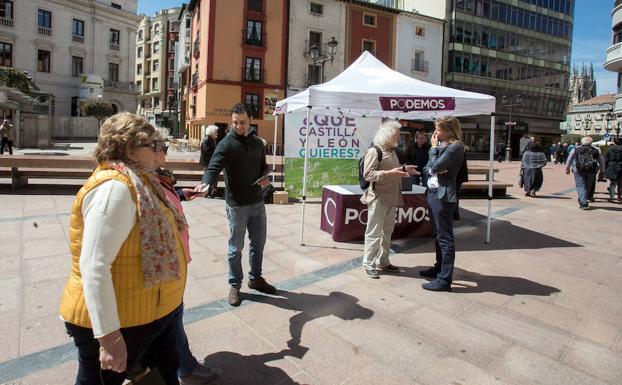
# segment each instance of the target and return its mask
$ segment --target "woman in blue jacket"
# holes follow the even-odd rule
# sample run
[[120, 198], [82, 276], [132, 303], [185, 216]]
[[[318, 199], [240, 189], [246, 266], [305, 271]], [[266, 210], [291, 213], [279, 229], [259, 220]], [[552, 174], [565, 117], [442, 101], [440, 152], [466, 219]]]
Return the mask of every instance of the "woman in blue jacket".
[[433, 229], [436, 235], [435, 243], [436, 255], [436, 262], [434, 266], [419, 273], [423, 276], [436, 278], [434, 280], [422, 285], [424, 289], [434, 291], [450, 291], [454, 266], [455, 250], [453, 227], [453, 215], [456, 205], [458, 195], [457, 186], [457, 178], [464, 159], [464, 148], [461, 142], [462, 135], [459, 121], [454, 117], [443, 117], [436, 120], [435, 125], [435, 131], [431, 139], [430, 158], [423, 172], [428, 175], [427, 182], [427, 200]]

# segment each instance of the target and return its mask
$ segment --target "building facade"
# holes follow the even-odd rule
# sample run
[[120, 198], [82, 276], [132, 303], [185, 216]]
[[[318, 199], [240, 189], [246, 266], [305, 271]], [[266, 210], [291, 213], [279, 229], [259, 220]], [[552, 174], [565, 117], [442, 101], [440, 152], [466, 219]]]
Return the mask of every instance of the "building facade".
[[188, 104], [189, 82], [190, 77], [189, 72], [190, 65], [191, 43], [192, 16], [187, 7], [187, 4], [183, 4], [180, 11], [178, 20], [180, 24], [178, 41], [175, 50], [175, 63], [174, 84], [176, 88], [176, 100], [175, 100], [177, 115], [177, 126], [172, 132], [174, 136], [182, 136], [187, 135], [185, 127], [186, 115]]
[[613, 111], [616, 98], [616, 95], [608, 94], [599, 96], [574, 104], [568, 115], [568, 120], [570, 124], [570, 129], [566, 129], [568, 134], [578, 134], [583, 136], [590, 135], [605, 135], [606, 133], [615, 134], [619, 126], [616, 124], [615, 117], [612, 113]]
[[399, 14], [398, 2], [377, 2], [367, 1], [347, 1], [346, 16], [346, 33], [345, 62], [346, 67], [353, 63], [364, 51], [368, 51], [390, 68], [395, 68], [395, 40], [397, 15]]
[[137, 1], [133, 0], [96, 1], [78, 0], [58, 0], [52, 1], [32, 0], [28, 1], [0, 1], [0, 65], [26, 71], [41, 90], [54, 96], [56, 116], [78, 116], [82, 80], [88, 77], [97, 78], [103, 87], [103, 99], [111, 102], [116, 111], [136, 111], [136, 90], [133, 73], [135, 62], [135, 39], [136, 27], [140, 19], [136, 14]]
[[187, 117], [186, 123], [190, 138], [202, 138], [205, 125], [214, 124], [221, 127], [221, 135], [231, 122], [231, 107], [235, 104], [241, 102], [246, 104], [252, 117], [251, 128], [272, 145], [275, 119], [272, 115], [277, 100], [285, 97], [287, 36], [288, 30], [287, 7], [289, 2], [285, 0], [238, 0], [225, 2], [213, 0], [192, 0], [187, 7], [192, 14], [192, 50], [190, 62], [191, 76]]
[[179, 14], [180, 8], [171, 8], [159, 11], [152, 17], [145, 17], [141, 20], [136, 33], [136, 60], [135, 75], [136, 83], [139, 89], [137, 113], [147, 118], [149, 122], [158, 126], [165, 127], [172, 131], [176, 126], [175, 86], [174, 82], [175, 64], [175, 49], [180, 27]]
[[622, 1], [617, 0], [613, 2], [613, 8], [611, 12], [612, 18], [612, 41], [611, 46], [608, 47], [606, 60], [604, 64], [604, 68], [609, 71], [614, 72], [618, 74], [617, 81], [617, 95], [614, 107], [614, 112], [618, 119], [618, 125], [621, 124], [622, 116]]
[[[346, 3], [335, 0], [324, 0], [320, 1], [308, 0], [290, 2], [287, 73], [287, 97], [306, 89], [310, 85], [322, 83], [331, 79], [344, 70], [345, 58], [345, 33]], [[337, 43], [332, 50], [328, 43], [332, 41]], [[312, 55], [312, 50], [317, 48], [317, 53]]]
[[443, 34], [445, 21], [411, 12], [401, 12], [397, 18], [397, 27], [395, 57], [396, 70], [404, 74], [426, 82], [441, 85], [443, 69], [442, 65], [443, 55]]
[[[497, 100], [496, 139], [506, 141], [509, 134], [513, 156], [519, 156], [519, 139], [526, 133], [536, 137], [546, 145], [560, 137], [560, 122], [564, 121], [569, 99], [570, 56], [574, 8], [574, 0], [547, 1], [535, 0], [446, 0], [447, 38], [447, 52], [445, 85], [453, 88], [483, 93], [495, 96]], [[488, 117], [463, 119], [464, 140], [468, 151], [486, 153], [489, 147]], [[420, 0], [416, 2], [422, 9], [437, 4], [438, 0]]]

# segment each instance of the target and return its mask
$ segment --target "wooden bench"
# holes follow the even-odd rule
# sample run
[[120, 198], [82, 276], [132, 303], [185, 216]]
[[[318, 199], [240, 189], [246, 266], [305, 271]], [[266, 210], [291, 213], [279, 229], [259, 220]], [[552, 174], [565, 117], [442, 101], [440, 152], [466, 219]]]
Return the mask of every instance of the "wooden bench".
[[[488, 180], [489, 174], [489, 170], [487, 167], [475, 166], [468, 166], [469, 174], [469, 178], [470, 180], [472, 176], [483, 176], [484, 180]], [[494, 179], [494, 175], [499, 172], [499, 168], [493, 168], [493, 181]]]
[[[77, 179], [85, 181], [91, 175], [95, 165], [94, 161], [88, 157], [71, 156], [7, 155], [0, 155], [0, 178], [10, 178], [13, 190], [28, 184], [28, 179]], [[203, 175], [203, 167], [194, 159], [173, 159], [166, 162], [166, 167], [173, 170], [176, 179], [186, 186], [197, 185], [182, 182], [197, 182], [201, 180]], [[275, 174], [276, 181], [281, 182], [283, 177], [282, 172], [283, 166], [277, 163]], [[219, 184], [223, 181], [222, 173], [219, 177]], [[268, 165], [271, 170], [273, 165]]]
[[[479, 196], [488, 194], [488, 189], [489, 171], [488, 167], [480, 166], [468, 166], [469, 172], [469, 181], [462, 184], [461, 191], [461, 196]], [[499, 172], [499, 168], [493, 168], [493, 197], [506, 196], [507, 188], [513, 186], [513, 184], [495, 180], [495, 174]], [[479, 180], [477, 179], [473, 180], [473, 176], [483, 176], [484, 178]]]

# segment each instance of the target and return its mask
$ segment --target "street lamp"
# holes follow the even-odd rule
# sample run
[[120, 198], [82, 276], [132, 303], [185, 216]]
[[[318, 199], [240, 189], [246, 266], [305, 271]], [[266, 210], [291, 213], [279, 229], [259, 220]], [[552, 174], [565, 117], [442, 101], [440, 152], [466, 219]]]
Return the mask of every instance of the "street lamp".
[[511, 145], [511, 130], [512, 126], [516, 125], [516, 122], [512, 122], [512, 107], [516, 106], [522, 103], [521, 95], [516, 95], [512, 101], [506, 95], [502, 95], [501, 104], [509, 108], [509, 121], [505, 122], [505, 124], [508, 128], [507, 129], [506, 158], [505, 160], [510, 163], [511, 157], [512, 152]]
[[333, 63], [336, 52], [336, 47], [338, 46], [338, 42], [334, 36], [326, 43], [328, 45], [329, 49], [328, 55], [322, 55], [318, 43], [314, 43], [310, 48], [310, 57], [312, 61], [313, 65], [321, 64], [321, 82], [324, 83], [324, 67], [326, 62], [329, 61]]

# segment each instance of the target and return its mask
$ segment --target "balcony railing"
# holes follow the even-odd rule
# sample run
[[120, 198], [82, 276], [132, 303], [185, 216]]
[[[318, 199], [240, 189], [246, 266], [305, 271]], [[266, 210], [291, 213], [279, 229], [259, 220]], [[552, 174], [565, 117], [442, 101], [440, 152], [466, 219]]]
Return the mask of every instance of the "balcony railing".
[[605, 69], [609, 71], [619, 72], [622, 68], [622, 42], [610, 46], [607, 50], [607, 55], [606, 60], [604, 64]]
[[198, 38], [194, 41], [193, 46], [193, 57], [195, 58], [199, 57], [200, 51], [200, 41]]
[[42, 26], [38, 26], [38, 33], [44, 35], [48, 36], [52, 36], [52, 29], [50, 28], [44, 27]]
[[199, 76], [198, 72], [196, 72], [192, 75], [192, 79], [191, 83], [192, 87], [196, 87], [198, 86], [198, 82]]
[[75, 42], [79, 43], [84, 44], [84, 36], [82, 35], [72, 34], [72, 41]]
[[120, 46], [118, 42], [113, 42], [111, 41], [109, 45], [110, 49], [113, 50], [119, 51], [120, 47]]
[[132, 82], [123, 82], [107, 80], [104, 80], [104, 87], [118, 90], [127, 91], [133, 91], [140, 92], [140, 90], [138, 86]]
[[14, 26], [14, 21], [13, 19], [5, 18], [1, 18], [0, 16], [0, 26], [9, 28], [13, 28]]
[[428, 61], [422, 60], [417, 60], [413, 59], [412, 62], [412, 72], [425, 72], [425, 73], [429, 72], [429, 65]]
[[242, 80], [245, 82], [262, 83], [264, 79], [265, 75], [265, 70], [258, 69], [254, 68], [242, 67]]
[[242, 30], [242, 35], [243, 39], [242, 43], [248, 45], [256, 46], [265, 48], [266, 38], [266, 34], [264, 33], [259, 33], [261, 34], [250, 32], [249, 33], [247, 29], [243, 29], [245, 30]]

